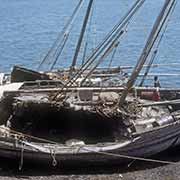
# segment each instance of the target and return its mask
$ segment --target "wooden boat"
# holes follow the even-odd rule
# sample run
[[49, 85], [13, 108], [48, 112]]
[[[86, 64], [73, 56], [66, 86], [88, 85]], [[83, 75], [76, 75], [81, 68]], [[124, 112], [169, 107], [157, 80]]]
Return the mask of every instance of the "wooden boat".
[[[80, 164], [80, 166], [93, 165], [95, 166], [122, 163], [145, 157], [148, 157], [180, 143], [180, 113], [179, 109], [180, 100], [172, 101], [167, 104], [159, 105], [151, 101], [155, 105], [149, 105], [150, 101], [139, 100], [138, 104], [131, 97], [128, 103], [131, 114], [119, 112], [120, 110], [113, 112], [115, 100], [114, 91], [107, 94], [99, 94], [100, 97], [106, 96], [106, 101], [102, 109], [102, 104], [97, 100], [96, 106], [89, 105], [87, 101], [79, 105], [75, 99], [69, 105], [61, 106], [48, 101], [45, 95], [42, 99], [42, 94], [29, 93], [16, 95], [13, 99], [13, 105], [9, 111], [11, 115], [9, 119], [3, 122], [8, 126], [1, 126], [0, 129], [1, 134], [0, 139], [0, 152], [1, 156], [9, 158], [19, 158], [25, 161], [33, 161], [55, 165], [76, 165]], [[7, 112], [8, 105], [11, 98], [7, 96], [4, 107]], [[111, 98], [107, 97], [110, 93]]]
[[56, 161], [60, 165], [71, 163], [75, 164], [83, 163], [82, 166], [91, 165], [97, 166], [100, 162], [102, 166], [104, 165], [116, 163], [120, 164], [121, 163], [130, 161], [139, 157], [148, 157], [152, 155], [174, 146], [179, 143], [179, 139], [180, 133], [179, 134], [180, 122], [178, 121], [167, 125], [159, 127], [148, 132], [145, 132], [130, 139], [119, 142], [109, 143], [101, 143], [90, 145], [83, 144], [82, 141], [72, 141], [72, 145], [65, 145], [45, 143], [30, 142], [22, 140], [17, 136], [19, 139], [12, 137], [1, 137], [1, 143], [0, 148], [1, 156], [9, 158], [18, 158], [23, 157], [24, 161], [29, 160], [33, 160], [37, 162], [45, 162], [47, 163]]
[[[175, 98], [174, 100], [157, 102], [150, 100], [140, 99], [137, 95], [133, 96], [130, 92], [138, 75], [142, 68], [155, 42], [165, 20], [172, 9], [175, 1], [173, 0], [166, 0], [164, 5], [156, 21], [138, 62], [133, 71], [126, 85], [121, 92], [112, 91], [103, 92], [101, 86], [99, 92], [95, 92], [89, 89], [79, 89], [75, 92], [72, 85], [84, 71], [79, 70], [77, 76], [73, 77], [56, 92], [47, 90], [37, 89], [38, 92], [27, 90], [12, 92], [5, 92], [0, 104], [1, 117], [0, 118], [1, 125], [0, 130], [0, 156], [11, 158], [20, 158], [20, 165], [22, 166], [24, 160], [43, 162], [50, 163], [54, 166], [58, 164], [80, 164], [81, 166], [122, 163], [133, 160], [143, 160], [143, 157], [148, 157], [180, 143], [180, 105], [180, 100]], [[117, 38], [122, 34], [117, 34]]]

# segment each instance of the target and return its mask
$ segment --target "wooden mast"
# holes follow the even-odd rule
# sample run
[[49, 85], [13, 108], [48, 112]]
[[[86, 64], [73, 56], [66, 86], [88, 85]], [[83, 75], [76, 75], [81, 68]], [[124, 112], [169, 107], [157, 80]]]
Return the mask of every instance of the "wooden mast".
[[[148, 65], [147, 66], [141, 81], [139, 85], [139, 86], [143, 86], [145, 80], [148, 75], [149, 72], [152, 66], [157, 54], [158, 50], [159, 47], [161, 43], [167, 28], [171, 16], [174, 11], [176, 4], [172, 4], [169, 9], [163, 21], [162, 26], [165, 24], [166, 24], [163, 32], [162, 33], [160, 38], [154, 51], [153, 52], [152, 56], [151, 57]], [[162, 28], [161, 27], [159, 31], [161, 31]]]
[[[72, 14], [66, 23], [62, 30], [58, 35], [56, 39], [51, 47], [48, 51], [44, 58], [42, 60], [37, 69], [37, 70], [41, 70], [40, 69], [44, 63], [51, 60], [51, 61], [55, 63], [52, 65], [50, 71], [56, 63], [56, 62], [53, 61], [57, 61], [57, 60], [63, 49], [66, 42], [72, 25], [80, 8], [82, 4], [83, 0], [79, 0], [79, 2], [73, 11]], [[59, 53], [59, 48], [61, 48], [60, 51]]]
[[83, 23], [80, 35], [76, 48], [72, 62], [70, 69], [70, 75], [71, 75], [75, 65], [76, 65], [77, 59], [80, 49], [82, 42], [85, 32], [88, 21], [92, 6], [93, 2], [93, 0], [89, 0], [89, 2], [85, 17]]
[[139, 73], [143, 67], [144, 63], [145, 63], [150, 52], [156, 40], [158, 35], [158, 31], [163, 19], [165, 14], [166, 14], [167, 10], [168, 7], [171, 2], [174, 4], [175, 2], [175, 0], [166, 0], [156, 20], [149, 36], [145, 46], [137, 63], [126, 85], [126, 87], [122, 93], [122, 94], [119, 101], [119, 107], [121, 107], [124, 103], [127, 96], [130, 90], [134, 84], [139, 74]]

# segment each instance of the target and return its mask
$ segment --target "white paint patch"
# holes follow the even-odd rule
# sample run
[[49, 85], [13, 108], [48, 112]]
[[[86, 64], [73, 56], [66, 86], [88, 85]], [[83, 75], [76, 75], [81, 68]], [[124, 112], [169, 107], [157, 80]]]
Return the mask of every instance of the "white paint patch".
[[2, 85], [0, 85], [0, 100], [2, 97], [4, 92], [7, 91], [15, 91], [19, 90], [19, 88], [24, 84], [21, 82], [19, 83], [13, 83]]

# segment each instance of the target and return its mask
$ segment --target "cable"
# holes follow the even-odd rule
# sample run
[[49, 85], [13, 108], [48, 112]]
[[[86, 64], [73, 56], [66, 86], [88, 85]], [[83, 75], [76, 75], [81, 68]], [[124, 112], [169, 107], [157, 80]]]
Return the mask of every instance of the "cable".
[[122, 30], [118, 35], [116, 38], [109, 46], [103, 54], [99, 59], [97, 63], [95, 65], [90, 71], [84, 78], [81, 83], [82, 85], [85, 81], [93, 72], [105, 58], [106, 56], [107, 58], [108, 54], [110, 54], [114, 47], [116, 47], [117, 41], [120, 37], [122, 34], [123, 36], [124, 31]]
[[[93, 149], [89, 150], [90, 149], [83, 147], [85, 146], [79, 146], [79, 149], [82, 149], [88, 152], [93, 152], [93, 153], [105, 155], [110, 156], [121, 158], [136, 160], [150, 162], [159, 163], [166, 164], [170, 164], [175, 165], [179, 164], [179, 163], [168, 161], [159, 160], [146, 158], [138, 157], [134, 156], [130, 156], [126, 155], [118, 154], [108, 152], [96, 151], [91, 150]], [[11, 132], [16, 133], [13, 135], [21, 135], [22, 138], [22, 134], [23, 135], [27, 137], [31, 137], [33, 139], [40, 140], [45, 142], [54, 144], [58, 145], [58, 143], [56, 142], [51, 141], [44, 139], [39, 138], [32, 136], [17, 132], [18, 131], [11, 130], [7, 130], [7, 128], [0, 127], [0, 129], [6, 130]], [[23, 151], [20, 151], [23, 153], [24, 149], [24, 144], [22, 148]], [[53, 159], [56, 163], [55, 157], [54, 155]], [[23, 154], [21, 155], [23, 158]], [[52, 156], [52, 151], [51, 154]], [[22, 142], [23, 144], [23, 141]]]
[[51, 48], [49, 50], [45, 57], [43, 59], [38, 67], [38, 71], [44, 63], [49, 59], [53, 52], [54, 50], [56, 54], [57, 49], [55, 50], [56, 47], [60, 47], [59, 46], [58, 44], [61, 39], [65, 36], [66, 32], [70, 31], [68, 29], [68, 28], [71, 29], [71, 27], [75, 19], [77, 14], [81, 7], [83, 0], [79, 0], [79, 2], [75, 8], [72, 14], [66, 24], [63, 29], [59, 34], [56, 40], [53, 44]]
[[149, 62], [149, 63], [146, 68], [145, 72], [139, 85], [141, 87], [143, 84], [146, 78], [153, 63], [158, 51], [158, 49], [161, 43], [167, 29], [168, 23], [170, 22], [170, 18], [171, 18], [176, 6], [177, 2], [174, 4], [173, 5], [169, 10], [166, 17], [165, 18], [163, 24], [162, 22], [162, 27], [165, 23], [165, 27], [158, 42], [156, 47]]
[[110, 153], [110, 152], [95, 151], [87, 149], [88, 148], [80, 147], [86, 151], [95, 153], [104, 155], [116, 157], [121, 158], [136, 160], [150, 162], [158, 163], [167, 164], [177, 165], [178, 164], [179, 166], [179, 163], [168, 161], [158, 160], [146, 158], [131, 156], [119, 154]]
[[[133, 16], [137, 11], [143, 4], [146, 1], [144, 0], [137, 0], [135, 3], [126, 14], [123, 18], [121, 18], [120, 22], [117, 23], [104, 39], [96, 48], [94, 52], [87, 58], [86, 62], [82, 65], [77, 73], [69, 79], [69, 81], [62, 87], [61, 91], [66, 87], [70, 87], [82, 74], [85, 70], [87, 70], [96, 59], [103, 51], [109, 44], [110, 43], [116, 38], [118, 33], [122, 31], [122, 29]], [[54, 100], [55, 100], [58, 95], [59, 97], [59, 92], [51, 99]]]
[[153, 47], [158, 37], [161, 30], [162, 30], [164, 17], [166, 17], [167, 13], [168, 10], [172, 8], [172, 7], [175, 2], [175, 0], [172, 0], [172, 3], [171, 0], [166, 0], [155, 22], [147, 40], [142, 52], [136, 64], [126, 85], [126, 87], [122, 93], [122, 94], [119, 101], [119, 107], [121, 107], [124, 103], [128, 94], [130, 89], [131, 89], [135, 82], [137, 78], [139, 73], [143, 67], [144, 63], [146, 62], [147, 58]]

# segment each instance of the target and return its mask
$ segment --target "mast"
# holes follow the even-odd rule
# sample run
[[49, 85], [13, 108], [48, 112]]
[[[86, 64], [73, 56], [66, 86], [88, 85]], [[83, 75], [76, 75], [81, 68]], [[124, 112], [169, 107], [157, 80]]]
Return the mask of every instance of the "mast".
[[161, 43], [167, 28], [168, 24], [170, 20], [170, 18], [174, 11], [176, 4], [172, 4], [168, 11], [167, 15], [166, 16], [163, 21], [162, 26], [166, 23], [165, 27], [157, 44], [157, 46], [153, 52], [153, 53], [150, 60], [148, 65], [147, 66], [141, 81], [139, 85], [141, 87], [142, 87], [146, 78], [147, 77], [150, 70], [152, 66], [158, 52], [158, 49]]
[[143, 4], [146, 1], [144, 0], [137, 0], [130, 9], [120, 20], [113, 28], [105, 37], [102, 42], [98, 44], [98, 45], [94, 50], [87, 58], [83, 65], [80, 68], [76, 75], [72, 78], [73, 82], [75, 82], [75, 81], [79, 76], [80, 75], [91, 66], [94, 62], [108, 47], [111, 42], [118, 36], [119, 36], [119, 33], [121, 33], [124, 27], [127, 26], [128, 22], [134, 15]]
[[137, 78], [139, 73], [143, 67], [144, 63], [145, 63], [150, 52], [157, 38], [159, 33], [159, 29], [162, 24], [163, 19], [167, 11], [167, 9], [171, 2], [173, 3], [171, 5], [175, 3], [175, 0], [166, 0], [156, 20], [149, 36], [145, 46], [137, 63], [126, 85], [126, 87], [122, 93], [121, 97], [119, 101], [119, 107], [121, 107], [123, 105], [128, 94], [128, 93], [134, 84]]
[[[133, 5], [128, 11], [118, 22], [112, 29], [105, 37], [97, 46], [91, 54], [89, 55], [84, 63], [77, 72], [71, 76], [69, 80], [66, 83], [61, 89], [61, 91], [65, 88], [71, 87], [71, 86], [90, 66], [92, 66], [94, 62], [98, 59], [98, 61], [95, 65], [95, 68], [99, 62], [102, 61], [103, 56], [105, 56], [111, 46], [111, 44], [115, 39], [115, 41], [122, 35], [123, 31], [123, 29], [133, 17], [143, 4], [144, 4], [145, 0], [136, 0], [136, 1]], [[61, 92], [57, 92], [53, 98], [52, 99], [57, 101], [61, 94]], [[99, 60], [98, 58], [99, 56]], [[93, 68], [92, 70], [94, 70]], [[70, 74], [72, 75], [72, 73]]]
[[80, 49], [82, 42], [85, 32], [88, 21], [92, 6], [93, 2], [93, 0], [89, 0], [89, 2], [86, 13], [82, 27], [80, 35], [76, 48], [72, 62], [70, 69], [70, 73], [71, 75], [74, 68], [75, 64], [76, 66], [77, 59]]
[[[51, 60], [51, 61], [55, 64], [51, 66], [51, 70], [53, 67], [53, 66], [57, 63], [53, 61], [57, 61], [58, 57], [61, 53], [67, 40], [69, 34], [73, 23], [74, 23], [74, 19], [75, 20], [79, 10], [80, 10], [81, 6], [83, 2], [83, 0], [79, 0], [79, 2], [73, 11], [72, 15], [70, 17], [60, 33], [58, 35], [56, 39], [51, 47], [48, 51], [44, 58], [42, 60], [37, 69], [40, 70], [40, 69], [44, 63]], [[60, 48], [60, 53], [59, 51]]]

